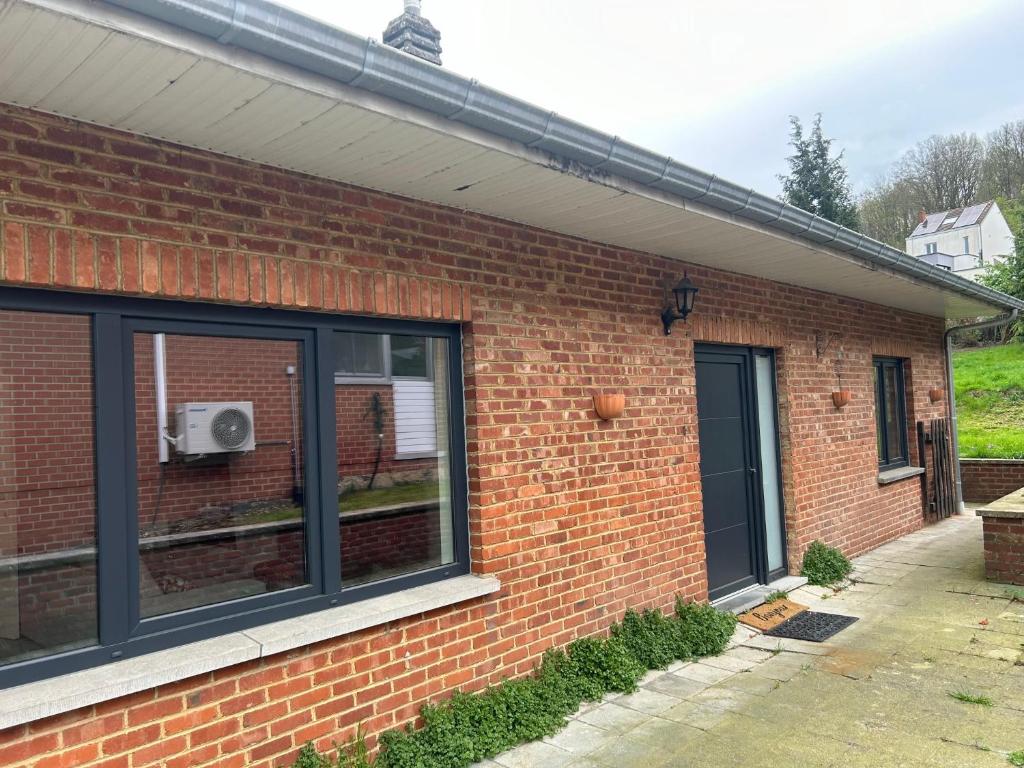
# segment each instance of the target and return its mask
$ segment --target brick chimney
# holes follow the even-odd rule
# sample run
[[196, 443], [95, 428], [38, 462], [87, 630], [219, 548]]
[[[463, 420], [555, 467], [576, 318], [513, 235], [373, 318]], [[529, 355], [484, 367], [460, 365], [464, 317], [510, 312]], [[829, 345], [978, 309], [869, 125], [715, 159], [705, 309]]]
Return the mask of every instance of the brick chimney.
[[440, 32], [426, 19], [420, 15], [420, 0], [405, 0], [403, 14], [390, 22], [384, 32], [383, 42], [388, 45], [437, 65], [441, 66]]
[[923, 224], [927, 218], [927, 213], [923, 207], [918, 210], [918, 220], [919, 224]]

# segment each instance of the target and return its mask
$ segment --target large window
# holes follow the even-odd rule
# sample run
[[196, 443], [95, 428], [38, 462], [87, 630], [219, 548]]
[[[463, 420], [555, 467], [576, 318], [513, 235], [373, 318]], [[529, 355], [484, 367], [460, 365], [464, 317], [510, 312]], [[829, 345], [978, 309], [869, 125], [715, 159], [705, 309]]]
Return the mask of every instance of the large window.
[[445, 325], [0, 289], [0, 399], [0, 686], [11, 685], [330, 607], [468, 572], [465, 455], [458, 327]]
[[877, 446], [880, 469], [889, 469], [907, 466], [909, 462], [907, 448], [907, 429], [903, 361], [895, 358], [874, 358], [874, 376]]

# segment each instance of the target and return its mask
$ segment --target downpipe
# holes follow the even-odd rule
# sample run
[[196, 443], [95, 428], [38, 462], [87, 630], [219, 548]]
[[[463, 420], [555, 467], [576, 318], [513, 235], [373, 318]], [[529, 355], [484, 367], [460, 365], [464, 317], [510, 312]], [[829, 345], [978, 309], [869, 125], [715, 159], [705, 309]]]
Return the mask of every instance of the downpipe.
[[957, 410], [955, 400], [955, 391], [952, 358], [952, 340], [954, 335], [964, 331], [987, 330], [1011, 324], [1018, 319], [1019, 309], [1014, 308], [1009, 315], [971, 324], [955, 326], [946, 330], [943, 336], [943, 346], [947, 380], [947, 409], [949, 414], [955, 475], [955, 490], [958, 513], [963, 514], [964, 506], [959, 450]]

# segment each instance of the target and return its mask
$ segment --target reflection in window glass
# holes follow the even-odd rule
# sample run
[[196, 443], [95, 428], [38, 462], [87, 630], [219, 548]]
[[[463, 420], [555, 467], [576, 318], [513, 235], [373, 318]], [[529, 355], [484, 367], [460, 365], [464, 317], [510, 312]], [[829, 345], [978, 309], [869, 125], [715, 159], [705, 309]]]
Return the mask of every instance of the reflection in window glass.
[[[397, 379], [385, 385], [339, 385], [335, 388], [338, 449], [338, 478], [342, 584], [346, 587], [454, 562], [451, 503], [447, 364], [448, 346], [445, 340], [392, 336], [392, 348], [415, 352], [405, 359], [411, 363], [419, 354], [417, 380]], [[334, 334], [338, 344], [346, 344], [345, 334]]]
[[[134, 340], [138, 509], [141, 613], [143, 618], [298, 586], [306, 583], [303, 483], [303, 404], [302, 343], [297, 341], [137, 333]], [[157, 365], [161, 338], [163, 343], [168, 432], [175, 438], [166, 462], [160, 462], [157, 401]]]
[[0, 664], [97, 643], [95, 447], [91, 322], [84, 316], [0, 310]]
[[429, 376], [428, 339], [421, 337], [391, 335], [390, 341], [392, 368], [392, 375], [398, 377], [406, 377], [425, 378]]
[[335, 332], [336, 373], [340, 375], [382, 378], [387, 375], [384, 364], [383, 341], [385, 337], [375, 334], [348, 332]]
[[893, 366], [887, 366], [883, 369], [886, 409], [885, 413], [888, 455], [891, 460], [902, 455], [902, 441], [901, 437], [902, 421], [897, 407], [899, 403], [897, 369]]

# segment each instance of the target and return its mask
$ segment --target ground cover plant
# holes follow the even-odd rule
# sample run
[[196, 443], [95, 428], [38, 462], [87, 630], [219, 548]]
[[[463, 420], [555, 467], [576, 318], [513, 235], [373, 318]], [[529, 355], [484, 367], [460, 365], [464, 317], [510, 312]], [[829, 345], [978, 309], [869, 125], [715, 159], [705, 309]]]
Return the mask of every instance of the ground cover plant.
[[[613, 624], [607, 637], [581, 637], [562, 649], [548, 650], [532, 676], [506, 680], [475, 693], [456, 692], [449, 700], [421, 708], [423, 726], [415, 730], [411, 725], [382, 734], [381, 749], [374, 764], [378, 768], [461, 768], [494, 756], [517, 745], [555, 733], [564, 725], [565, 719], [586, 701], [596, 701], [609, 692], [632, 693], [647, 670], [663, 668], [675, 660], [688, 660], [722, 653], [733, 633], [737, 618], [706, 605], [686, 602], [677, 597], [674, 613], [670, 617], [657, 610], [627, 611], [621, 622]], [[369, 764], [361, 737], [340, 750], [334, 762], [307, 744], [300, 753], [294, 768], [361, 768]], [[351, 762], [356, 756], [364, 762]]]
[[982, 458], [1024, 459], [1024, 343], [1012, 343], [989, 347], [956, 351], [953, 356], [955, 391], [958, 419], [959, 448], [961, 457]]
[[779, 590], [771, 592], [765, 596], [764, 601], [766, 603], [776, 602], [775, 601], [788, 599], [788, 592]]
[[828, 586], [840, 581], [848, 576], [852, 570], [852, 566], [848, 559], [837, 549], [829, 547], [819, 540], [814, 540], [805, 553], [801, 572], [811, 584], [821, 586]]

